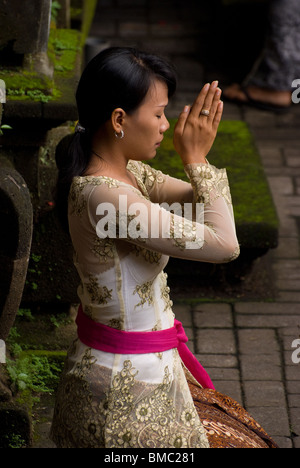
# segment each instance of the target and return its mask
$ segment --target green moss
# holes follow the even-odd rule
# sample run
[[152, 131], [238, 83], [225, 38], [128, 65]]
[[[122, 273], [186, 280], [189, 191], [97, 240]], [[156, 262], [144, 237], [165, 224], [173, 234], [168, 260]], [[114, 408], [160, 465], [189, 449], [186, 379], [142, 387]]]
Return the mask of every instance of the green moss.
[[5, 80], [6, 86], [7, 96], [8, 100], [16, 99], [19, 100], [41, 100], [42, 97], [45, 98], [49, 96], [53, 93], [53, 81], [45, 77], [39, 76], [35, 72], [24, 70], [19, 69], [15, 70], [1, 70], [1, 79]]
[[[208, 157], [210, 163], [219, 168], [226, 167], [230, 184], [239, 239], [242, 245], [253, 248], [276, 247], [278, 234], [278, 219], [275, 207], [259, 154], [252, 135], [246, 123], [239, 121], [222, 121], [219, 130], [217, 137]], [[150, 164], [175, 177], [187, 180], [180, 157], [175, 151], [173, 144], [173, 132], [176, 120], [170, 119], [170, 128], [165, 137], [157, 156]]]
[[53, 79], [48, 78], [37, 73], [31, 70], [25, 70], [20, 67], [13, 70], [1, 70], [1, 77], [6, 83], [7, 96], [8, 100], [18, 100], [47, 102], [51, 100], [59, 99], [64, 93], [61, 87], [61, 80], [70, 78], [74, 75], [74, 71], [78, 55], [81, 51], [82, 36], [79, 31], [68, 29], [52, 29], [50, 33], [48, 45], [48, 56], [54, 68], [54, 74]]
[[[50, 100], [58, 100], [62, 97], [65, 101], [74, 100], [74, 86], [66, 81], [76, 76], [76, 69], [78, 61], [78, 57], [81, 53], [93, 19], [97, 3], [97, 0], [88, 0], [83, 3], [83, 8], [81, 11], [81, 31], [73, 29], [58, 29], [54, 28], [50, 30], [48, 45], [48, 57], [54, 68], [54, 74], [53, 79], [41, 76], [33, 70], [25, 70], [21, 67], [11, 70], [1, 70], [0, 78], [4, 80], [6, 85], [8, 100], [37, 101], [46, 103]], [[54, 15], [59, 6], [58, 2], [52, 2], [55, 7], [52, 11]]]
[[48, 45], [48, 54], [50, 59], [54, 65], [55, 73], [55, 78], [62, 76], [67, 77], [71, 75], [74, 70], [77, 56], [81, 48], [82, 35], [78, 31], [70, 29], [52, 29], [50, 35]]

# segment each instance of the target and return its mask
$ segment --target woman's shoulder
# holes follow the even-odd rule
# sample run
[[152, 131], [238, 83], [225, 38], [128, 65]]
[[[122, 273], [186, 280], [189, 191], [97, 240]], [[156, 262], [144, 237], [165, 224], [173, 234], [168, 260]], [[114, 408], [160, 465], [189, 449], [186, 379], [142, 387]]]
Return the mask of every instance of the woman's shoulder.
[[154, 182], [163, 182], [165, 175], [159, 170], [155, 169], [148, 164], [144, 162], [140, 161], [136, 161], [130, 160], [127, 167], [135, 176], [137, 180], [140, 180], [147, 188], [147, 189], [151, 188]]
[[114, 178], [103, 175], [100, 175], [96, 176], [78, 176], [74, 177], [72, 183], [71, 188], [75, 189], [76, 190], [82, 190], [86, 188], [87, 187], [91, 187], [91, 188], [103, 185], [107, 185], [112, 187], [116, 187], [120, 186], [121, 182]]

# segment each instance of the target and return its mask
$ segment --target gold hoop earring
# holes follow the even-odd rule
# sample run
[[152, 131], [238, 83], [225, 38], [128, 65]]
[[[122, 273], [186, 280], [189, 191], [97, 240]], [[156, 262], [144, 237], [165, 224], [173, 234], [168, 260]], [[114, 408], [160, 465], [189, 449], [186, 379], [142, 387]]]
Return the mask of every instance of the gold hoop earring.
[[122, 129], [119, 135], [116, 131], [115, 133], [115, 137], [118, 139], [123, 139], [124, 137], [124, 132]]

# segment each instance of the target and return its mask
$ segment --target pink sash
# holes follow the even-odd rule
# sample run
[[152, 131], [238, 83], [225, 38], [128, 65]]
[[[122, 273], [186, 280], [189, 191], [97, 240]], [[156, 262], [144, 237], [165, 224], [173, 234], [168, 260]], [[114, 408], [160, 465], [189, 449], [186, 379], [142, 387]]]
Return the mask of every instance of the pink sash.
[[118, 330], [94, 321], [87, 316], [80, 305], [78, 311], [76, 321], [79, 340], [88, 347], [109, 353], [118, 354], [143, 354], [163, 352], [177, 347], [180, 356], [184, 364], [196, 380], [200, 383], [203, 388], [215, 389], [208, 374], [186, 345], [188, 340], [181, 322], [175, 320], [173, 327], [165, 330], [146, 332], [133, 332]]

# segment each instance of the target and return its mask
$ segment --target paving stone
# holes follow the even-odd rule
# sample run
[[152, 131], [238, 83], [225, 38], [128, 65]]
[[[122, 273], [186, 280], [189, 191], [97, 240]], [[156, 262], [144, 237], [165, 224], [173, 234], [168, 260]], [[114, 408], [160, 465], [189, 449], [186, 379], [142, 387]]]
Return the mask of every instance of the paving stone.
[[292, 360], [290, 364], [291, 365], [286, 365], [285, 368], [285, 377], [287, 381], [300, 381], [300, 364], [292, 364]]
[[273, 439], [280, 449], [286, 449], [293, 448], [293, 442], [290, 437], [286, 437], [274, 436]]
[[294, 186], [293, 182], [292, 177], [272, 177], [270, 176], [267, 178], [271, 189], [278, 195], [290, 195], [294, 194]]
[[251, 315], [256, 314], [266, 315], [267, 314], [274, 315], [279, 314], [277, 315], [282, 315], [288, 311], [289, 314], [295, 315], [300, 313], [300, 304], [296, 302], [285, 303], [285, 304], [274, 302], [268, 302], [270, 303], [262, 302], [246, 302], [242, 303], [235, 303], [235, 309], [236, 313], [241, 314], [247, 314]]
[[296, 394], [298, 395], [288, 395], [288, 398], [289, 408], [300, 408], [300, 394]]
[[244, 117], [246, 122], [250, 125], [252, 130], [253, 130], [254, 132], [257, 127], [260, 129], [269, 128], [274, 126], [275, 122], [275, 115], [271, 113], [257, 110], [257, 109], [252, 108], [248, 108], [246, 107], [244, 111]]
[[217, 391], [225, 395], [227, 395], [234, 399], [236, 401], [243, 406], [244, 406], [244, 402], [242, 394], [241, 386], [240, 382], [236, 381], [228, 380], [230, 381], [223, 381], [219, 380], [221, 381], [216, 381], [214, 384]]
[[230, 328], [233, 326], [232, 317], [231, 306], [227, 304], [202, 304], [196, 306], [193, 311], [194, 323], [197, 328]]
[[290, 303], [292, 302], [300, 304], [300, 292], [296, 291], [285, 291], [281, 290], [283, 291], [279, 291], [276, 298], [278, 303]]
[[212, 329], [206, 329], [204, 330], [196, 330], [196, 345], [197, 353], [204, 354], [204, 353], [213, 354], [235, 354], [236, 350], [234, 334], [232, 330], [228, 330], [220, 329], [222, 330]]
[[279, 279], [276, 281], [276, 285], [279, 290], [292, 291], [299, 291], [299, 280], [290, 280], [288, 277], [284, 279]]
[[194, 329], [191, 327], [184, 327], [185, 332], [187, 337], [188, 337], [189, 341], [193, 341], [194, 339]]
[[187, 346], [192, 353], [195, 354], [195, 345], [194, 341], [190, 340], [187, 342]]
[[267, 166], [263, 169], [265, 169], [265, 173], [269, 176], [288, 176], [295, 177], [300, 176], [300, 168], [298, 167], [294, 167], [294, 168], [286, 166], [276, 166], [276, 165], [273, 167]]
[[298, 155], [293, 157], [289, 156], [286, 157], [287, 162], [288, 166], [293, 167], [300, 167], [300, 156], [298, 152]]
[[286, 403], [284, 386], [281, 381], [270, 381], [266, 380], [264, 381], [258, 380], [260, 381], [244, 381], [244, 389], [247, 407], [272, 407], [285, 408]]
[[238, 315], [236, 319], [236, 323], [238, 327], [247, 328], [262, 328], [267, 329], [271, 327], [273, 328], [288, 327], [295, 326], [296, 329], [299, 320], [299, 316], [293, 315], [251, 315], [253, 316], [247, 315]]
[[299, 408], [291, 408], [290, 412], [291, 428], [292, 432], [299, 437], [300, 437], [300, 413]]
[[284, 237], [280, 237], [278, 243], [278, 247], [272, 252], [275, 259], [283, 258], [287, 259], [288, 258], [299, 258], [300, 256], [300, 250], [299, 239], [297, 238]]
[[242, 355], [240, 359], [241, 363], [242, 379], [245, 380], [266, 381], [264, 380], [273, 381], [280, 381], [282, 378], [282, 373], [281, 362], [279, 353], [274, 353], [265, 355], [263, 354], [254, 354], [243, 356]]
[[277, 406], [271, 407], [263, 405], [264, 406], [251, 407], [247, 405], [247, 409], [251, 415], [267, 432], [270, 436], [277, 440], [277, 437], [282, 437], [286, 438], [290, 437], [290, 427], [286, 409], [285, 407], [279, 407]]
[[196, 357], [201, 363], [204, 367], [217, 368], [219, 367], [224, 368], [238, 368], [238, 361], [237, 356], [230, 354], [196, 354]]
[[192, 315], [191, 308], [189, 305], [175, 304], [173, 306], [173, 311], [177, 320], [179, 320], [185, 328], [187, 327], [191, 327], [192, 325]]
[[277, 357], [279, 350], [279, 344], [274, 330], [267, 329], [263, 330], [255, 329], [248, 329], [244, 330], [238, 330], [239, 350], [242, 355], [251, 355], [249, 356], [258, 355], [274, 355]]
[[293, 438], [293, 442], [294, 448], [300, 448], [300, 436], [295, 436], [297, 437]]
[[[284, 362], [286, 366], [297, 365], [299, 364], [298, 362], [300, 360], [300, 350], [296, 348], [296, 349], [292, 347], [292, 342], [293, 344], [294, 339], [290, 339], [289, 342], [289, 348], [288, 350], [284, 352]], [[300, 377], [300, 365], [299, 366], [299, 379]], [[297, 362], [294, 362], [295, 358], [297, 361]], [[295, 372], [297, 372], [297, 370], [295, 367]]]
[[300, 286], [300, 260], [298, 259], [282, 259], [274, 262], [273, 266], [273, 270], [274, 270], [278, 279], [281, 280], [287, 278], [290, 280], [298, 280], [298, 289]]
[[300, 394], [300, 379], [295, 381], [289, 380], [286, 381], [286, 386], [288, 394]]
[[270, 146], [272, 147], [262, 145], [257, 147], [258, 148], [261, 158], [263, 165], [267, 167], [280, 167], [283, 165], [284, 161], [283, 154], [281, 148], [274, 148], [274, 145]]
[[222, 381], [235, 381], [240, 382], [240, 373], [238, 369], [226, 368], [212, 368], [206, 367], [206, 369], [210, 376], [213, 382], [221, 380]]

